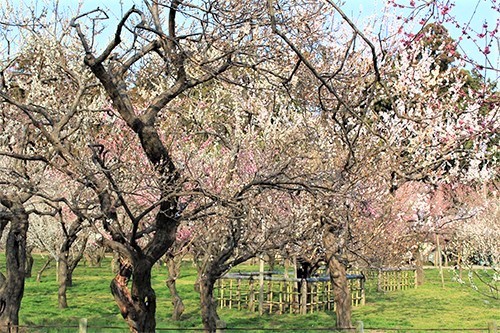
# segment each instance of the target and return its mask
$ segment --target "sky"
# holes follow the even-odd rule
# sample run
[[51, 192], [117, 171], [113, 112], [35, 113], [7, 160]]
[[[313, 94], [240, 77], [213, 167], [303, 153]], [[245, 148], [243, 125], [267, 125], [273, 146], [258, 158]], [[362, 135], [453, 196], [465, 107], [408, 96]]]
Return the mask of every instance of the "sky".
[[[490, 8], [493, 0], [454, 0], [455, 6], [451, 8], [450, 15], [455, 17], [458, 22], [465, 23], [469, 22], [471, 27], [481, 33], [483, 23], [487, 22], [490, 28], [496, 26], [500, 25], [500, 13]], [[69, 8], [75, 10], [80, 2], [82, 6], [81, 12], [86, 12], [99, 7], [106, 10], [112, 21], [117, 19], [134, 4], [141, 4], [142, 0], [47, 0], [55, 2], [58, 1], [60, 9], [65, 10]], [[338, 2], [342, 2], [342, 8], [347, 15], [356, 23], [361, 27], [369, 20], [384, 14], [384, 8], [387, 0], [347, 0]], [[466, 54], [477, 63], [485, 65], [485, 58], [471, 40], [463, 39], [459, 44], [459, 52]], [[495, 43], [490, 49], [490, 53], [488, 56], [494, 68], [500, 68], [499, 44]], [[461, 35], [461, 30], [450, 24], [446, 25], [453, 39], [458, 40]], [[14, 4], [18, 4], [23, 3], [32, 6], [43, 2], [38, 0], [7, 0]], [[490, 79], [498, 81], [500, 72], [490, 72], [486, 74]], [[396, 0], [397, 3], [404, 4], [409, 4], [412, 0]], [[484, 50], [486, 46], [482, 39], [478, 46]], [[0, 0], [0, 9], [1, 7], [5, 0]], [[421, 0], [416, 0], [417, 5]], [[472, 38], [476, 37], [474, 32]], [[404, 12], [398, 12], [404, 14]]]

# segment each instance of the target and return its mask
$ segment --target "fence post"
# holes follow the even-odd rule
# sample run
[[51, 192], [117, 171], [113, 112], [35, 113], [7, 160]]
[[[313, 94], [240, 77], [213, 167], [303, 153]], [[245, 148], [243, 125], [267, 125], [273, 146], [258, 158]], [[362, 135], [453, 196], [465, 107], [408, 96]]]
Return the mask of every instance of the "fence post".
[[363, 278], [360, 279], [361, 297], [361, 304], [362, 306], [366, 304], [366, 299], [365, 282], [365, 277], [363, 273]]
[[260, 257], [259, 274], [259, 315], [263, 315], [264, 309], [264, 274], [263, 276], [264, 268], [264, 263], [263, 256], [261, 253]]
[[248, 303], [248, 307], [252, 313], [255, 309], [255, 305], [254, 284], [253, 277], [251, 276], [250, 276], [249, 280], [249, 284]]
[[364, 323], [361, 321], [357, 321], [356, 324], [356, 333], [364, 333]]
[[496, 321], [493, 321], [488, 323], [488, 333], [497, 333], [498, 331], [498, 329]]
[[88, 323], [87, 318], [81, 318], [79, 322], [79, 333], [87, 333], [87, 331]]
[[218, 279], [218, 280], [220, 303], [220, 307], [223, 308], [225, 307], [224, 294], [224, 286], [225, 288], [224, 282], [222, 278]]
[[302, 279], [301, 281], [300, 300], [301, 305], [300, 309], [300, 313], [303, 314], [307, 314], [307, 292], [308, 288], [306, 279]]

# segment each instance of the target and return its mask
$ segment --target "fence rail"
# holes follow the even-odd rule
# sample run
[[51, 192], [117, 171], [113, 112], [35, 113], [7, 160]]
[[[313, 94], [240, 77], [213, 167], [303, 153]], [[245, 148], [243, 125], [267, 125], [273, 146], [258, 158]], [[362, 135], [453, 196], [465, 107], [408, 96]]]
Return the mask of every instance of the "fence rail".
[[[477, 333], [481, 332], [488, 333], [498, 333], [498, 327], [495, 321], [489, 322], [488, 327], [460, 328], [429, 328], [425, 329], [417, 328], [391, 327], [364, 327], [363, 321], [357, 321], [355, 327], [350, 328], [320, 327], [312, 327], [302, 328], [299, 326], [292, 328], [246, 327], [227, 327], [219, 332], [231, 332], [238, 331], [247, 332], [261, 331], [282, 332], [288, 332], [292, 331], [299, 332], [341, 332], [345, 333], [350, 332], [362, 333], [367, 332], [367, 333], [394, 332], [407, 332], [411, 333], [416, 332], [466, 332]], [[6, 326], [0, 326], [0, 332], [17, 333], [29, 333], [34, 332], [39, 333], [44, 331], [39, 331], [46, 329], [47, 332], [52, 332], [65, 331], [70, 328], [76, 332], [77, 327], [79, 333], [98, 332], [113, 330], [111, 331], [123, 332], [127, 328], [112, 326], [95, 326], [87, 325], [87, 320], [82, 318], [79, 325], [63, 325], [59, 326], [55, 325], [22, 325], [16, 326], [12, 325]], [[165, 328], [157, 327], [156, 332], [200, 332], [205, 330], [200, 327], [173, 327]]]

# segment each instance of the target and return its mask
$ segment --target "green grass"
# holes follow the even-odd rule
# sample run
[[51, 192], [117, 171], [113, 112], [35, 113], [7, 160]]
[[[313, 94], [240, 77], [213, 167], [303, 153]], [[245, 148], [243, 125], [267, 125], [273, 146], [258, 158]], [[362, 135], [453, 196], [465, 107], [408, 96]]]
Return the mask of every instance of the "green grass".
[[410, 329], [460, 329], [487, 328], [489, 322], [500, 320], [500, 301], [484, 296], [465, 285], [461, 285], [453, 281], [454, 273], [450, 270], [445, 270], [445, 285], [443, 289], [437, 269], [425, 270], [426, 278], [426, 283], [416, 289], [386, 293], [368, 293], [367, 298], [367, 306], [356, 309], [354, 313], [355, 318], [363, 321], [365, 327], [403, 328]]
[[[445, 288], [441, 287], [437, 270], [426, 270], [426, 284], [416, 289], [378, 294], [373, 287], [367, 290], [367, 304], [353, 310], [353, 321], [363, 321], [365, 328], [387, 328], [403, 332], [407, 329], [414, 331], [429, 329], [477, 329], [478, 332], [487, 328], [489, 322], [496, 321], [500, 325], [500, 301], [485, 297], [468, 287], [452, 281], [453, 275], [452, 271], [445, 271]], [[119, 332], [127, 330], [126, 324], [121, 317], [110, 292], [109, 284], [113, 276], [109, 264], [109, 258], [101, 268], [77, 267], [74, 276], [74, 286], [68, 290], [69, 308], [61, 310], [57, 305], [57, 288], [54, 265], [45, 272], [40, 283], [35, 280], [36, 273], [43, 263], [43, 259], [38, 255], [35, 259], [34, 277], [27, 279], [24, 297], [20, 314], [20, 321], [22, 325], [36, 326], [41, 325], [56, 326], [65, 325], [74, 326], [78, 324], [80, 318], [88, 318], [89, 332]], [[157, 328], [174, 328], [178, 331], [189, 328], [201, 328], [198, 300], [198, 295], [192, 286], [197, 274], [190, 262], [185, 262], [178, 284], [179, 291], [184, 300], [186, 308], [182, 321], [176, 322], [170, 320], [172, 308], [168, 290], [165, 285], [166, 269], [158, 268], [154, 270], [154, 285], [157, 295]], [[253, 312], [224, 309], [218, 312], [229, 328], [247, 328], [239, 332], [248, 332], [250, 328], [263, 328], [281, 330], [299, 329], [303, 332], [311, 332], [313, 328], [333, 327], [335, 318], [333, 313], [324, 312], [304, 315], [259, 315]], [[75, 328], [60, 329], [52, 328], [41, 328], [36, 332], [76, 332]], [[257, 267], [244, 266], [236, 268], [243, 271], [257, 270]], [[92, 329], [92, 326], [113, 326], [117, 329]], [[4, 271], [5, 260], [3, 254], [0, 258], [0, 270]]]

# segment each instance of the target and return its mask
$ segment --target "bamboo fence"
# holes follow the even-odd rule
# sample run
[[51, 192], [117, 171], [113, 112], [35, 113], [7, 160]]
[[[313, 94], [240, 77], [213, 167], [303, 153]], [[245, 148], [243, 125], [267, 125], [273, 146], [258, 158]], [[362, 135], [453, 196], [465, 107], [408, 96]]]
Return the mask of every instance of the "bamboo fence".
[[377, 270], [377, 290], [387, 292], [385, 291], [390, 291], [405, 290], [411, 288], [416, 288], [416, 280], [417, 276], [415, 268], [384, 268]]
[[[276, 277], [271, 274], [247, 273], [228, 274], [219, 279], [216, 285], [215, 295], [221, 308], [247, 309], [251, 311], [258, 311], [262, 313], [299, 313], [303, 314], [321, 311], [333, 311], [335, 307], [333, 290], [329, 277], [320, 277], [304, 279]], [[353, 307], [365, 304], [364, 276], [360, 274], [348, 275]]]

